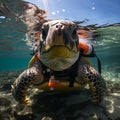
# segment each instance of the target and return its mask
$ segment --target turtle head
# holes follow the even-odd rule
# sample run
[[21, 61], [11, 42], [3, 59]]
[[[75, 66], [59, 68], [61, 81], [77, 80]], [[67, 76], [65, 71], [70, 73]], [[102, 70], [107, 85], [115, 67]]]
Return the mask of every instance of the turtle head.
[[41, 58], [41, 59], [44, 63], [46, 59], [50, 61], [52, 59], [57, 59], [58, 63], [60, 59], [60, 61], [64, 61], [67, 57], [70, 61], [73, 58], [77, 59], [78, 55], [78, 48], [77, 44], [78, 38], [76, 31], [76, 29], [77, 25], [73, 22], [66, 20], [54, 20], [47, 22], [43, 24], [42, 29], [41, 39], [42, 43], [40, 50]]
[[[55, 54], [51, 54], [52, 56], [50, 57], [57, 57], [61, 56], [62, 57], [67, 57], [64, 55], [68, 55], [68, 50], [69, 52], [69, 56], [71, 52], [72, 53], [76, 54], [78, 51], [78, 49], [76, 43], [78, 38], [76, 32], [76, 24], [73, 22], [71, 22], [67, 20], [53, 20], [48, 22], [47, 22], [43, 24], [42, 31], [42, 38], [41, 38], [43, 42], [42, 48], [41, 50], [41, 54], [50, 53], [57, 53]], [[65, 53], [67, 54], [64, 54]]]

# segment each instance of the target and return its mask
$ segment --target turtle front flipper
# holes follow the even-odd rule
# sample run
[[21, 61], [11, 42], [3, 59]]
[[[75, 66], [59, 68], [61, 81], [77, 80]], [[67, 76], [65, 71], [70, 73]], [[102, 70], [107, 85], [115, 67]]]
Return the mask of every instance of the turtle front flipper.
[[81, 78], [79, 77], [83, 78], [84, 82], [86, 82], [87, 85], [88, 83], [91, 91], [92, 101], [96, 104], [100, 103], [102, 101], [105, 91], [106, 87], [105, 82], [103, 78], [101, 76], [92, 66], [87, 63], [83, 61], [80, 63], [79, 70], [79, 76], [78, 74], [79, 78]]
[[43, 78], [42, 74], [38, 70], [36, 67], [32, 67], [26, 70], [22, 73], [21, 73], [17, 79], [15, 81], [12, 86], [12, 93], [14, 97], [19, 103], [30, 104], [31, 102], [27, 96], [27, 91], [30, 86], [31, 85], [38, 82], [41, 82]]

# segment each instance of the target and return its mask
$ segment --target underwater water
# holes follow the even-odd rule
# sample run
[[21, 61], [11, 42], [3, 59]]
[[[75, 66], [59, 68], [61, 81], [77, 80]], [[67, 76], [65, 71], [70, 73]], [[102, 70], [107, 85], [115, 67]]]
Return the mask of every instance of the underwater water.
[[[39, 99], [43, 102], [43, 104], [38, 101], [32, 108], [28, 107], [24, 109], [20, 105], [16, 103], [11, 94], [11, 84], [18, 76], [22, 71], [28, 68], [28, 64], [32, 56], [33, 48], [31, 41], [32, 41], [32, 37], [29, 38], [27, 35], [28, 31], [27, 25], [23, 23], [24, 22], [19, 19], [23, 13], [16, 7], [12, 8], [13, 4], [19, 7], [19, 0], [15, 4], [14, 0], [11, 2], [8, 0], [0, 0], [0, 57], [0, 113], [0, 120], [37, 120], [34, 114], [38, 117], [39, 111], [41, 116], [41, 120], [81, 120], [85, 117], [85, 120], [89, 120], [88, 117], [92, 113], [85, 115], [89, 111], [95, 112], [97, 108], [97, 114], [99, 118], [104, 118], [100, 120], [120, 120], [119, 112], [120, 108], [118, 100], [120, 99], [120, 42], [120, 25], [119, 21], [115, 22], [115, 21], [108, 23], [107, 24], [103, 22], [99, 24], [94, 23], [94, 20], [90, 25], [89, 21], [82, 24], [85, 26], [90, 26], [95, 29], [93, 41], [96, 53], [99, 58], [101, 62], [102, 71], [102, 75], [105, 81], [109, 83], [108, 86], [110, 90], [116, 92], [115, 97], [111, 96], [106, 96], [104, 100], [112, 99], [109, 104], [107, 101], [103, 102], [103, 106], [107, 106], [105, 109], [108, 110], [106, 114], [104, 114], [104, 108], [102, 107], [98, 107], [94, 105], [90, 105], [88, 102], [83, 104], [78, 102], [78, 99], [85, 99], [84, 96], [80, 98], [76, 95], [71, 95], [73, 96], [67, 95], [68, 96], [63, 95], [51, 96], [49, 93], [47, 98], [43, 93]], [[80, 20], [78, 17], [74, 18], [75, 14], [72, 18], [70, 12], [67, 19], [67, 12], [65, 13], [66, 9], [62, 9], [62, 12], [66, 15], [60, 16], [61, 19]], [[90, 58], [91, 61], [97, 70], [97, 62], [96, 58]], [[6, 9], [12, 11], [5, 11], [3, 6], [6, 4], [9, 9]], [[95, 8], [95, 2], [92, 1], [92, 10], [96, 9]], [[20, 17], [15, 17], [14, 14], [16, 10], [19, 15], [20, 13]], [[61, 11], [52, 12], [53, 17], [55, 13], [59, 13]], [[54, 100], [47, 101], [50, 97]], [[79, 109], [78, 104], [83, 109], [77, 110]], [[60, 100], [61, 105], [56, 101]], [[45, 119], [43, 116], [50, 116]], [[46, 109], [45, 105], [50, 106]], [[53, 119], [55, 117], [60, 118], [58, 119]], [[52, 104], [56, 105], [52, 108]], [[29, 91], [34, 93], [34, 90]], [[63, 107], [66, 106], [63, 111]], [[25, 111], [25, 117], [23, 114]], [[72, 102], [67, 99], [69, 98]], [[7, 105], [10, 106], [12, 107], [7, 107]], [[28, 0], [31, 2], [33, 0]], [[37, 2], [42, 2], [38, 0]], [[116, 85], [113, 87], [114, 83]], [[60, 2], [61, 0], [56, 1]], [[36, 105], [40, 105], [39, 107]], [[113, 113], [116, 112], [116, 114]], [[65, 99], [65, 104], [64, 102]], [[73, 112], [73, 117], [72, 115]], [[14, 113], [14, 118], [13, 116]]]
[[[29, 44], [29, 40], [27, 40], [26, 33], [25, 29], [26, 29], [25, 25], [23, 24], [19, 21], [15, 20], [11, 20], [7, 18], [0, 18], [0, 72], [9, 71], [13, 71], [26, 69], [28, 65], [28, 63], [32, 56], [31, 54], [32, 52], [32, 48]], [[102, 26], [96, 30], [97, 34], [99, 34], [98, 36], [94, 38], [94, 45], [96, 53], [100, 59], [101, 60], [102, 70], [102, 74], [109, 78], [110, 79], [114, 79], [119, 80], [120, 78], [120, 52], [119, 54], [120, 48], [120, 24], [111, 24], [113, 25], [103, 26], [102, 28]], [[96, 58], [92, 58], [93, 64], [96, 65], [97, 63]], [[24, 32], [23, 30], [24, 28]]]
[[[0, 1], [1, 5], [1, 9], [0, 26], [0, 72], [6, 71], [17, 70], [21, 70], [26, 69], [29, 61], [32, 56], [30, 55], [32, 52], [32, 46], [30, 43], [32, 38], [28, 38], [27, 33], [28, 33], [27, 26], [18, 18], [22, 18], [22, 14], [24, 14], [23, 8], [20, 12], [19, 10], [21, 6], [18, 5], [21, 3], [17, 2], [13, 2], [15, 1], [9, 2], [9, 0], [4, 1], [4, 3], [2, 0]], [[116, 78], [118, 80], [120, 76], [120, 62], [119, 64], [120, 58], [120, 52], [119, 54], [120, 48], [120, 24], [116, 17], [111, 19], [109, 18], [109, 22], [104, 22], [99, 20], [97, 24], [97, 18], [96, 19], [95, 23], [93, 17], [88, 15], [86, 18], [90, 19], [90, 20], [86, 20], [84, 24], [83, 22], [84, 27], [86, 25], [93, 27], [91, 28], [97, 28], [96, 30], [97, 36], [93, 38], [94, 40], [94, 45], [96, 53], [100, 59], [102, 64], [102, 73], [110, 74], [106, 76], [112, 76], [112, 79]], [[67, 19], [69, 19], [75, 21], [79, 21], [79, 17], [78, 19], [76, 13], [75, 13], [76, 17], [72, 17], [70, 13], [68, 12], [70, 8], [65, 5], [63, 1], [59, 0], [54, 3], [54, 4], [61, 3], [61, 5], [56, 12], [54, 7], [51, 8], [51, 12], [53, 10], [55, 11], [50, 14], [49, 12], [48, 17], [55, 18], [57, 17], [61, 19], [65, 19], [68, 14]], [[41, 7], [45, 6], [45, 8], [50, 10], [50, 6], [46, 5], [49, 4], [53, 5], [52, 2], [48, 1], [34, 1], [35, 4], [40, 3], [37, 5]], [[88, 1], [90, 2], [86, 3], [88, 5], [86, 6], [91, 5], [91, 10], [93, 10], [89, 13], [94, 15], [92, 12], [96, 12], [95, 7], [99, 7], [95, 1]], [[5, 5], [4, 4], [8, 5], [8, 6], [11, 11], [4, 10], [4, 7], [2, 9], [2, 4]], [[116, 9], [111, 8], [112, 15], [117, 9], [117, 1], [115, 5]], [[62, 9], [62, 13], [61, 14], [59, 9], [60, 9], [63, 4], [66, 9]], [[103, 16], [106, 21], [108, 21], [107, 14], [106, 12], [104, 16]], [[75, 12], [75, 11], [80, 9], [81, 8], [76, 8], [74, 9], [76, 10], [70, 12]], [[112, 0], [110, 4], [109, 2], [109, 6], [112, 6]], [[16, 7], [11, 8], [15, 3]], [[64, 15], [60, 17], [57, 16], [60, 14]], [[83, 11], [86, 13], [84, 13], [86, 16], [87, 12], [88, 11]], [[74, 1], [71, 1], [70, 7], [73, 2]], [[101, 0], [100, 5], [103, 4], [102, 1]], [[17, 18], [14, 14], [18, 14]], [[104, 12], [101, 8], [101, 13]], [[33, 0], [29, 0], [30, 3]], [[91, 20], [93, 21], [92, 23], [89, 21]], [[94, 57], [92, 61], [95, 61]], [[85, 3], [82, 4], [85, 6]], [[104, 4], [108, 4], [106, 3], [108, 2], [104, 3]], [[76, 3], [75, 5], [78, 7]], [[24, 15], [25, 17], [28, 15]], [[96, 63], [97, 62], [93, 63], [96, 64]], [[78, 2], [80, 1], [75, 1]], [[97, 17], [97, 13], [96, 16]]]
[[23, 24], [21, 24], [17, 21], [10, 21], [6, 19], [7, 20], [3, 19], [0, 19], [0, 34], [1, 38], [0, 43], [0, 52], [1, 50], [0, 57], [0, 67], [1, 65], [0, 71], [4, 71], [19, 70], [27, 68], [27, 63], [28, 63], [31, 56], [30, 55], [30, 50], [29, 46], [27, 46], [25, 41], [26, 39], [25, 33], [24, 33], [25, 31], [21, 31], [21, 29], [23, 30], [24, 28]]

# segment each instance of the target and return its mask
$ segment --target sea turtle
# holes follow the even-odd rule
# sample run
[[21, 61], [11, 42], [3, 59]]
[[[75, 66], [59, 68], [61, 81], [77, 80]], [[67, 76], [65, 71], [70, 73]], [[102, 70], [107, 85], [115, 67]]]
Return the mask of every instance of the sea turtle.
[[86, 58], [81, 56], [81, 53], [78, 47], [78, 37], [76, 33], [77, 29], [76, 30], [77, 26], [76, 23], [71, 21], [65, 20], [52, 20], [45, 22], [42, 26], [42, 33], [40, 37], [40, 42], [38, 48], [37, 47], [38, 52], [34, 55], [30, 61], [29, 66], [29, 68], [19, 75], [19, 76], [15, 81], [12, 86], [12, 93], [17, 102], [24, 103], [29, 103], [29, 100], [27, 96], [27, 91], [31, 84], [41, 89], [52, 90], [52, 91], [57, 90], [68, 90], [77, 89], [83, 87], [87, 84], [88, 84], [91, 92], [92, 100], [94, 103], [98, 104], [103, 98], [105, 90], [105, 82], [101, 75], [97, 71]]

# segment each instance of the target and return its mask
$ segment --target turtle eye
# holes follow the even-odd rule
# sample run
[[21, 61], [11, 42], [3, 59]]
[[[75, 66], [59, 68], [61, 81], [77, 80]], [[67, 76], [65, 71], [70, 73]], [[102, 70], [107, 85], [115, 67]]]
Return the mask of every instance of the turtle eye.
[[47, 34], [45, 30], [46, 29], [42, 29], [42, 39], [45, 40], [47, 36]]
[[75, 28], [72, 32], [72, 38], [75, 39], [77, 38], [77, 32]]

